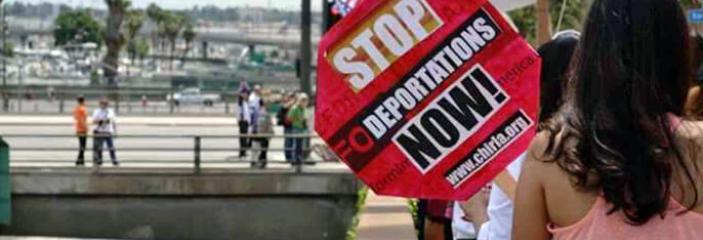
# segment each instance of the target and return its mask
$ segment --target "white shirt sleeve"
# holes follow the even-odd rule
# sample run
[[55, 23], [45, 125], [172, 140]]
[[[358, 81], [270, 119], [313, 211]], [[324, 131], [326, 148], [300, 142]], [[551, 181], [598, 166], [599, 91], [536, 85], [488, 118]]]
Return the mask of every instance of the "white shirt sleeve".
[[116, 115], [114, 110], [110, 109], [108, 109], [108, 111], [107, 118], [111, 121], [117, 120], [116, 119]]
[[464, 212], [461, 208], [460, 204], [458, 202], [454, 202], [453, 207], [452, 225], [453, 239], [472, 239], [476, 237], [476, 232], [472, 223], [463, 219], [464, 215], [465, 216]]
[[91, 118], [95, 120], [100, 118], [100, 113], [99, 109], [95, 109], [92, 114]]
[[249, 105], [249, 106], [252, 110], [252, 112], [257, 112], [260, 106], [260, 98], [256, 93], [252, 93], [249, 97], [248, 101]]
[[239, 110], [240, 112], [240, 117], [242, 117], [241, 121], [245, 121], [251, 123], [251, 119], [250, 108], [248, 102], [244, 101], [241, 105]]
[[491, 239], [489, 237], [490, 221], [483, 223], [480, 228], [478, 235], [476, 239], [479, 240], [487, 240]]
[[[484, 233], [487, 235], [487, 239], [494, 240], [510, 240], [511, 238], [513, 217], [514, 205], [508, 196], [494, 183], [492, 183], [492, 188], [489, 199], [488, 212], [490, 223], [485, 226], [486, 230], [482, 225], [482, 230], [479, 234], [483, 235]], [[507, 167], [508, 172], [516, 179], [518, 179], [522, 164], [526, 156], [525, 152]]]
[[114, 130], [116, 126], [116, 114], [114, 110], [112, 109], [108, 109], [108, 117], [107, 115], [109, 122], [110, 120], [111, 130], [112, 128], [111, 132], [114, 132]]

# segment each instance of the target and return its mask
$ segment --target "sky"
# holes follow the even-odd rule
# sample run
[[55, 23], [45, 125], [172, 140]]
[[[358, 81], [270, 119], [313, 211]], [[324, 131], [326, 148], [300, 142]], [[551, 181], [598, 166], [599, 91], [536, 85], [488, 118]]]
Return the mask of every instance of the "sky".
[[[209, 5], [213, 5], [221, 7], [247, 6], [258, 7], [267, 7], [283, 9], [300, 9], [300, 0], [159, 0], [132, 0], [133, 6], [140, 8], [144, 8], [153, 2], [157, 3], [164, 8], [169, 9], [188, 9], [197, 5], [202, 6]], [[63, 3], [72, 6], [103, 8], [105, 7], [103, 0], [6, 0], [6, 2], [11, 3], [15, 2], [36, 3], [48, 2], [53, 3]], [[312, 11], [320, 11], [322, 0], [312, 0]]]

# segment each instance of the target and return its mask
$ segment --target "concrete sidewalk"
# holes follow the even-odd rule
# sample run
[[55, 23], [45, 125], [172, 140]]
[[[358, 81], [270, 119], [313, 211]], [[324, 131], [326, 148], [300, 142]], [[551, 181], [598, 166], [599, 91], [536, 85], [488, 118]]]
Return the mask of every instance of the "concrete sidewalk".
[[369, 191], [365, 207], [362, 211], [358, 229], [358, 240], [387, 240], [391, 239], [406, 240], [410, 240], [417, 239], [412, 218], [407, 205], [407, 199], [399, 198], [377, 196], [371, 191]]

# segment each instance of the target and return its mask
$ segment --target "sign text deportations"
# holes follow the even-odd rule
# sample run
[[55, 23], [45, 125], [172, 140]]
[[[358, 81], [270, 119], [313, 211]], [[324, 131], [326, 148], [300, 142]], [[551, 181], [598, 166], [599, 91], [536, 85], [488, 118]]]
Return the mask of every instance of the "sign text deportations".
[[365, 0], [321, 40], [318, 62], [318, 89], [315, 128], [321, 136], [355, 173], [378, 193], [397, 196], [450, 199], [466, 199], [491, 180], [526, 149], [535, 132], [539, 87], [540, 60], [533, 49], [508, 25], [499, 12], [486, 1], [400, 0]]

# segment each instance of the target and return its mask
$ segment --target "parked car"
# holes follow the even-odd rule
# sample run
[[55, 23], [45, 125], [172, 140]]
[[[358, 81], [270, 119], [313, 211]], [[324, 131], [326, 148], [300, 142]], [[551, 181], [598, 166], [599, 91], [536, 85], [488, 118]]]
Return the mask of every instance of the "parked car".
[[221, 100], [220, 94], [205, 94], [201, 93], [200, 89], [196, 88], [188, 88], [181, 91], [174, 93], [173, 96], [169, 95], [165, 98], [169, 101], [171, 101], [177, 106], [182, 104], [191, 105], [198, 104], [196, 105], [213, 106], [217, 102]]

